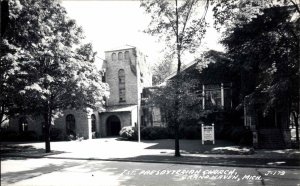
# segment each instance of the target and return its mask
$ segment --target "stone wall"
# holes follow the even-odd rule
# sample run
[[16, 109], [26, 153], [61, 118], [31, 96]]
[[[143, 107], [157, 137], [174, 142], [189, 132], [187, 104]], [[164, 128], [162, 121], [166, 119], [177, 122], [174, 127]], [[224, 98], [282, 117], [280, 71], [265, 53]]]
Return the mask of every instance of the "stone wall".
[[[133, 54], [133, 49], [129, 49], [113, 51], [109, 51], [105, 53], [106, 63], [106, 81], [109, 85], [110, 91], [110, 95], [108, 100], [107, 101], [107, 106], [120, 105], [133, 104], [137, 104], [138, 100], [137, 95], [138, 95], [137, 84], [137, 77], [135, 73], [132, 69], [131, 63], [135, 67], [136, 62], [136, 58]], [[125, 73], [125, 92], [126, 98], [125, 96], [126, 101], [124, 102], [120, 102], [119, 99], [119, 84], [118, 73], [120, 69], [124, 69]], [[129, 59], [118, 60], [117, 58], [114, 62], [114, 60], [112, 60], [112, 54], [114, 53], [118, 54], [120, 52], [125, 53], [127, 50], [129, 53]]]
[[[88, 118], [89, 113], [87, 112], [76, 110], [65, 110], [61, 116], [55, 119], [54, 120], [53, 125], [52, 123], [51, 128], [56, 128], [61, 130], [62, 134], [62, 136], [66, 136], [66, 116], [69, 114], [73, 114], [75, 118], [76, 131], [76, 135], [79, 137], [84, 137], [84, 139], [88, 139], [91, 138], [91, 120], [89, 116]], [[42, 122], [44, 121], [42, 117], [36, 117], [26, 116], [27, 121], [28, 125], [28, 131], [35, 131], [39, 137], [43, 135], [43, 126]], [[10, 124], [8, 130], [19, 132], [19, 118], [14, 118], [10, 120]]]
[[41, 136], [43, 132], [42, 123], [44, 118], [40, 117], [23, 116], [15, 118], [11, 119], [10, 118], [8, 130], [19, 132], [19, 119], [22, 117], [26, 117], [26, 118], [28, 125], [28, 131], [35, 131], [38, 136]]
[[55, 127], [60, 129], [63, 131], [64, 135], [68, 135], [66, 133], [66, 116], [69, 114], [73, 114], [75, 118], [75, 123], [76, 129], [75, 129], [77, 137], [84, 137], [84, 139], [89, 139], [89, 135], [90, 131], [89, 129], [90, 117], [88, 117], [88, 113], [83, 111], [75, 110], [65, 110], [62, 116], [58, 118], [54, 121]]
[[[132, 104], [140, 104], [140, 95], [142, 92], [142, 88], [152, 86], [152, 75], [151, 71], [150, 66], [146, 60], [146, 56], [139, 51], [134, 47], [125, 47], [124, 49], [120, 49], [108, 51], [105, 52], [105, 56], [106, 62], [105, 61], [106, 74], [106, 78], [105, 76], [106, 81], [109, 85], [110, 89], [110, 96], [107, 102], [107, 106], [119, 105]], [[119, 84], [118, 73], [120, 69], [124, 69], [125, 73], [125, 80], [126, 102], [119, 102]], [[125, 60], [125, 52], [129, 52], [129, 58]], [[118, 53], [123, 55], [122, 60], [118, 59]], [[113, 60], [113, 53], [117, 56], [115, 60]]]

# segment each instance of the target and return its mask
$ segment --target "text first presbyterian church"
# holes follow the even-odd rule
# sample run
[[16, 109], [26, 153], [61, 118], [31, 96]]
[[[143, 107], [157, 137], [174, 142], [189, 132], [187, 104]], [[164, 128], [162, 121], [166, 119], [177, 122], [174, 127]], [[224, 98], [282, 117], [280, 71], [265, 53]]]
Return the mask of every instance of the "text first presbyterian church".
[[[150, 67], [146, 60], [146, 56], [135, 47], [127, 45], [125, 46], [106, 51], [105, 52], [105, 59], [101, 68], [105, 71], [102, 81], [106, 82], [109, 86], [110, 96], [106, 100], [104, 107], [104, 111], [97, 111], [89, 110], [85, 112], [77, 110], [65, 110], [62, 116], [56, 119], [52, 127], [61, 131], [61, 138], [71, 135], [87, 139], [91, 139], [97, 137], [117, 136], [122, 127], [127, 126], [136, 126], [141, 120], [143, 114], [141, 107], [141, 95], [144, 87], [148, 87], [152, 86], [152, 76]], [[26, 116], [21, 116], [10, 121], [9, 129], [20, 132], [33, 131], [42, 137], [43, 133], [43, 124], [41, 119], [33, 118]]]

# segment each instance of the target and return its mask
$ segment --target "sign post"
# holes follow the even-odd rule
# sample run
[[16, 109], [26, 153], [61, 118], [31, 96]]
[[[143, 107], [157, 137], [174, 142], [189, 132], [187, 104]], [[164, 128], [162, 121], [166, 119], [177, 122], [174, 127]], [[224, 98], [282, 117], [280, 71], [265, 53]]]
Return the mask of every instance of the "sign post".
[[210, 127], [210, 125], [206, 125], [202, 124], [202, 143], [203, 145], [205, 141], [212, 141], [213, 143], [214, 145], [215, 143], [215, 138], [214, 129], [214, 125], [213, 123]]

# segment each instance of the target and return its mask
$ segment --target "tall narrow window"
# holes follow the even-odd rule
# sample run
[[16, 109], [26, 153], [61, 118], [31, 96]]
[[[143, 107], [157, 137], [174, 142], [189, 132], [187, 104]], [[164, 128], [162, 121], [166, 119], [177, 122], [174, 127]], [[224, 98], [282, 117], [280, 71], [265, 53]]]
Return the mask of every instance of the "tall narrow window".
[[76, 136], [76, 129], [75, 118], [73, 114], [68, 114], [66, 117], [66, 129], [67, 135], [71, 135]]
[[129, 59], [129, 52], [127, 50], [125, 53], [125, 58], [126, 60]]
[[102, 82], [106, 82], [106, 72], [104, 72], [102, 76]]
[[21, 117], [19, 120], [19, 130], [20, 132], [24, 132], [28, 131], [28, 123], [26, 117]]
[[92, 114], [91, 117], [92, 131], [92, 132], [96, 132], [96, 118], [95, 114]]
[[112, 60], [114, 61], [118, 60], [117, 59], [116, 53], [113, 53], [112, 56]]
[[205, 108], [208, 109], [218, 108], [222, 108], [221, 88], [220, 84], [212, 84], [208, 85], [205, 85]]
[[120, 52], [118, 54], [118, 60], [123, 60], [123, 54], [124, 53]]
[[118, 73], [119, 83], [119, 100], [120, 102], [124, 102], [126, 101], [125, 96], [126, 98], [125, 89], [125, 71], [122, 69], [120, 69]]

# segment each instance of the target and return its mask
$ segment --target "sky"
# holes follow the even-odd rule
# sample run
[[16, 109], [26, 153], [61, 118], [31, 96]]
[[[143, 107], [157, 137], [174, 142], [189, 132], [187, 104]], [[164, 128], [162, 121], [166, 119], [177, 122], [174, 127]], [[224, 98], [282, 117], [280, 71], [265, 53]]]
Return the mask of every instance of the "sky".
[[[66, 9], [69, 17], [76, 20], [77, 24], [83, 28], [86, 38], [86, 42], [91, 42], [93, 45], [98, 57], [104, 59], [104, 51], [112, 49], [116, 47], [123, 46], [127, 44], [136, 47], [149, 57], [147, 59], [152, 65], [162, 60], [163, 56], [162, 50], [164, 46], [162, 41], [158, 41], [158, 37], [143, 33], [147, 26], [150, 20], [150, 16], [144, 13], [143, 8], [139, 7], [140, 2], [136, 0], [121, 0], [119, 1], [115, 0], [111, 1], [107, 0], [63, 0], [62, 4]], [[203, 50], [208, 49], [222, 50], [222, 46], [216, 42], [220, 36], [216, 30], [212, 28], [208, 28], [206, 37], [203, 41]], [[193, 60], [193, 55], [187, 55], [183, 61], [187, 64]], [[211, 18], [211, 12], [207, 16]]]

